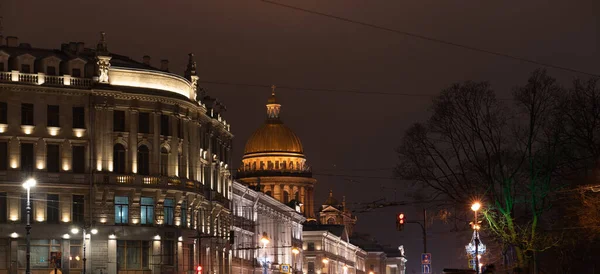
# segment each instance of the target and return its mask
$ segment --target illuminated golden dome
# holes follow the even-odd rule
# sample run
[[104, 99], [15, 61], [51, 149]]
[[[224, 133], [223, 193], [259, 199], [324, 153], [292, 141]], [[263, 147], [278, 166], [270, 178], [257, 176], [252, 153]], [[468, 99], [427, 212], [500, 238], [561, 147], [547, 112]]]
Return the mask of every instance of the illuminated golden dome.
[[245, 155], [257, 153], [279, 152], [303, 154], [303, 148], [300, 140], [293, 131], [282, 123], [281, 122], [277, 123], [274, 121], [266, 121], [268, 122], [254, 132], [252, 136], [247, 141], [244, 152]]
[[253, 134], [247, 141], [244, 152], [244, 158], [258, 154], [267, 153], [286, 153], [301, 154], [294, 156], [304, 158], [302, 145], [300, 140], [292, 130], [283, 124], [279, 117], [281, 105], [277, 103], [275, 95], [275, 86], [272, 86], [272, 93], [267, 103], [267, 119], [265, 124], [253, 133]]

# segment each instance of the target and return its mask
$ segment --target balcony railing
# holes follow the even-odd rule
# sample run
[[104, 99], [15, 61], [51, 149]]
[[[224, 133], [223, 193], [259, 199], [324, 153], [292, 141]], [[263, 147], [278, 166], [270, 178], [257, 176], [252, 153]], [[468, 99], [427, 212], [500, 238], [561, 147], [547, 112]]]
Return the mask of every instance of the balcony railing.
[[94, 176], [94, 182], [98, 184], [105, 184], [122, 185], [146, 187], [150, 187], [174, 189], [178, 189], [184, 191], [194, 191], [203, 194], [208, 199], [220, 203], [225, 207], [229, 208], [229, 200], [220, 193], [196, 181], [175, 177], [154, 176], [133, 174], [96, 173]]
[[92, 79], [86, 78], [81, 78], [73, 77], [69, 75], [58, 76], [46, 75], [43, 73], [22, 73], [18, 71], [12, 71], [8, 72], [0, 72], [0, 82], [16, 82], [34, 84], [39, 85], [62, 86], [89, 87], [93, 84]]

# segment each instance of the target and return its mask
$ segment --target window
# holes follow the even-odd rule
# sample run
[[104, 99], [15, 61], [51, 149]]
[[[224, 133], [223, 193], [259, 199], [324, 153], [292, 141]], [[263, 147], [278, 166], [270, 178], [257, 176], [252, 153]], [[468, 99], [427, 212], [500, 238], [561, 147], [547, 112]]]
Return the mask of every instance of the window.
[[0, 71], [4, 71], [5, 69], [5, 67], [4, 62], [0, 62]]
[[46, 148], [46, 159], [47, 171], [50, 172], [59, 172], [60, 152], [59, 145], [55, 144], [48, 144]]
[[169, 116], [167, 115], [161, 115], [160, 123], [161, 127], [160, 131], [162, 136], [170, 136], [169, 121]]
[[289, 202], [289, 195], [288, 191], [284, 191], [283, 194], [283, 202], [284, 204], [288, 204]]
[[0, 142], [0, 171], [4, 171], [8, 169], [8, 143], [6, 142]]
[[78, 145], [72, 147], [72, 169], [74, 173], [85, 173], [85, 146]]
[[333, 217], [329, 217], [331, 218], [327, 219], [326, 223], [329, 224], [335, 224], [335, 219]]
[[117, 240], [117, 270], [136, 270], [149, 269], [150, 251], [150, 247], [151, 245], [149, 241], [129, 241]]
[[83, 267], [83, 262], [82, 257], [83, 259], [82, 246], [82, 241], [80, 240], [70, 240], [70, 258], [72, 258], [69, 262], [70, 269], [82, 269]]
[[162, 264], [165, 265], [174, 265], [174, 250], [175, 246], [173, 240], [164, 240], [162, 243], [162, 255], [163, 253]]
[[308, 242], [307, 246], [307, 250], [309, 251], [313, 251], [315, 250], [315, 246], [314, 242]]
[[178, 134], [178, 138], [183, 138], [183, 125], [182, 127], [183, 121], [181, 119], [177, 119], [177, 126]]
[[20, 158], [21, 170], [27, 172], [32, 172], [34, 168], [34, 144], [28, 143], [22, 143], [21, 146], [20, 151]]
[[124, 146], [120, 144], [115, 144], [113, 150], [113, 172], [121, 174], [125, 173], [126, 165], [126, 152]]
[[308, 262], [308, 273], [311, 274], [315, 273], [315, 263], [313, 262]]
[[83, 224], [85, 216], [84, 217], [85, 211], [85, 203], [84, 196], [82, 195], [73, 195], [72, 208], [73, 212], [72, 213], [73, 223], [79, 224]]
[[149, 166], [150, 162], [149, 155], [149, 150], [147, 146], [143, 145], [142, 145], [138, 147], [137, 158], [137, 172], [142, 175], [149, 175]]
[[33, 104], [22, 103], [21, 108], [21, 124], [24, 125], [34, 125], [34, 108]]
[[154, 218], [154, 199], [150, 197], [142, 197], [141, 200], [141, 224], [145, 225], [149, 225], [153, 224]]
[[59, 119], [59, 106], [57, 105], [48, 105], [47, 108], [47, 126], [52, 127], [58, 127], [60, 126]]
[[115, 224], [128, 224], [128, 213], [129, 201], [128, 197], [124, 196], [115, 196], [114, 202], [115, 206]]
[[168, 150], [164, 147], [161, 148], [160, 163], [160, 175], [164, 176], [168, 176], [168, 158], [169, 154]]
[[[27, 196], [26, 194], [22, 194], [21, 196], [20, 211], [20, 217], [21, 223], [25, 224], [27, 221], [27, 212], [26, 208], [27, 206]], [[34, 204], [30, 197], [30, 214], [29, 219], [31, 224], [33, 221], [33, 214], [34, 210], [33, 206]]]
[[7, 221], [7, 209], [8, 211], [7, 202], [7, 194], [6, 192], [2, 192], [1, 194], [0, 192], [0, 223], [6, 223]]
[[264, 193], [268, 196], [272, 197], [272, 192], [271, 191], [267, 191]]
[[7, 103], [5, 102], [0, 102], [0, 123], [3, 124], [7, 124]]
[[21, 71], [19, 72], [24, 73], [31, 73], [31, 68], [29, 64], [22, 64], [21, 67]]
[[75, 77], [81, 77], [81, 69], [77, 68], [73, 68], [72, 71], [72, 76]]
[[47, 66], [47, 73], [45, 74], [50, 75], [56, 75], [56, 67], [52, 66]]
[[181, 205], [181, 226], [186, 227], [188, 227], [187, 218], [187, 202], [185, 201], [183, 201]]
[[150, 117], [149, 113], [145, 112], [140, 112], [138, 118], [138, 132], [141, 133], [151, 133], [149, 132], [150, 124]]
[[114, 111], [113, 112], [113, 131], [118, 132], [124, 132], [125, 130], [125, 113], [124, 111], [120, 111], [116, 110]]
[[48, 194], [47, 197], [46, 215], [48, 224], [49, 223], [53, 223], [55, 224], [59, 223], [59, 195], [57, 194]]
[[[55, 239], [50, 240], [46, 239], [40, 240], [32, 240], [30, 242], [30, 265], [32, 269], [53, 269], [56, 265], [57, 269], [61, 267], [59, 258], [57, 258], [61, 251], [60, 241]], [[18, 244], [17, 256], [18, 264], [18, 268], [22, 269], [26, 268], [26, 239], [19, 239]]]
[[85, 127], [85, 111], [84, 107], [73, 107], [73, 128], [82, 129], [86, 128]]
[[163, 204], [164, 210], [164, 225], [168, 225], [171, 226], [173, 225], [174, 217], [174, 200], [172, 199], [165, 199]]

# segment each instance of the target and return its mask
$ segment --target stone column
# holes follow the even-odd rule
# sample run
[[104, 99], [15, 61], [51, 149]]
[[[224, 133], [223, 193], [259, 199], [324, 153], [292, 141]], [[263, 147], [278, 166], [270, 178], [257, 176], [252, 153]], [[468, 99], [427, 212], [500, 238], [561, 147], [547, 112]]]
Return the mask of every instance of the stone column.
[[178, 170], [179, 165], [178, 158], [179, 151], [178, 150], [179, 146], [177, 126], [178, 121], [179, 117], [174, 115], [170, 115], [169, 118], [170, 122], [171, 134], [171, 141], [170, 143], [171, 149], [169, 157], [169, 176], [179, 176]]
[[151, 174], [160, 174], [160, 156], [161, 152], [160, 127], [160, 117], [161, 113], [159, 111], [155, 111], [151, 113], [151, 123], [152, 136], [153, 140], [151, 158], [152, 163], [150, 171]]
[[128, 139], [129, 147], [129, 157], [130, 161], [127, 162], [132, 166], [130, 170], [134, 173], [139, 173], [139, 170], [137, 170], [137, 162], [138, 132], [138, 120], [139, 112], [137, 109], [131, 108], [129, 111], [129, 141]]
[[178, 137], [182, 139], [183, 139], [182, 148], [182, 157], [183, 163], [179, 163], [179, 165], [184, 165], [183, 172], [185, 173], [180, 175], [181, 178], [191, 178], [190, 173], [188, 157], [189, 144], [188, 131], [188, 127], [189, 119], [183, 117], [181, 121], [182, 125], [182, 130], [183, 136]]
[[104, 146], [103, 153], [103, 170], [107, 170], [112, 171], [114, 170], [113, 155], [113, 142], [112, 138], [113, 132], [113, 121], [114, 111], [111, 107], [104, 110], [103, 120], [99, 121], [105, 126], [98, 132], [104, 136], [103, 141], [104, 141], [103, 148]]

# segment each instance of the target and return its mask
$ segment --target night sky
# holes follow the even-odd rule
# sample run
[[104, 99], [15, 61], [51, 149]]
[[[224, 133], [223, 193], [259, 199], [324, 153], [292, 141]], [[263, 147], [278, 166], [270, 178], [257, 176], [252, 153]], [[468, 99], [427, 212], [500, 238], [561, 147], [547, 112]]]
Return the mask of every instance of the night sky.
[[[318, 181], [315, 201], [324, 202], [331, 188], [340, 201], [343, 194], [352, 208], [359, 208], [361, 203], [382, 199], [410, 200], [410, 184], [389, 179], [396, 161], [395, 149], [409, 125], [427, 118], [432, 95], [453, 83], [466, 80], [489, 80], [500, 96], [510, 97], [511, 87], [525, 83], [529, 73], [539, 66], [422, 40], [281, 7], [256, 0], [234, 1], [160, 1], [156, 0], [98, 1], [39, 1], [1, 0], [0, 15], [4, 17], [4, 34], [15, 36], [35, 47], [59, 48], [62, 42], [82, 41], [92, 48], [98, 40], [98, 31], [105, 31], [110, 51], [141, 61], [142, 55], [151, 55], [153, 66], [160, 66], [160, 59], [169, 59], [172, 72], [183, 73], [189, 51], [195, 53], [201, 81], [343, 90], [411, 94], [415, 96], [383, 95], [278, 88], [277, 95], [282, 105], [282, 118], [302, 140], [307, 158]], [[597, 0], [542, 1], [366, 1], [362, 0], [296, 1], [280, 0], [284, 3], [386, 27], [598, 74], [600, 59], [598, 36], [600, 29], [600, 5]], [[245, 141], [264, 121], [269, 88], [238, 85], [203, 84], [211, 96], [217, 97], [227, 105], [228, 111], [224, 116], [235, 135], [234, 156], [236, 167], [241, 161]], [[419, 255], [422, 251], [420, 227], [407, 225], [405, 232], [395, 232], [394, 213], [404, 211], [411, 220], [422, 208], [418, 206], [381, 209], [375, 213], [359, 214], [358, 231], [372, 234], [384, 243], [405, 245], [408, 261], [407, 273], [419, 272]], [[436, 222], [430, 235], [429, 244], [435, 273], [445, 267], [465, 267], [464, 246], [470, 237], [468, 232], [450, 232], [456, 225]], [[550, 68], [550, 74], [566, 84], [579, 75]]]

